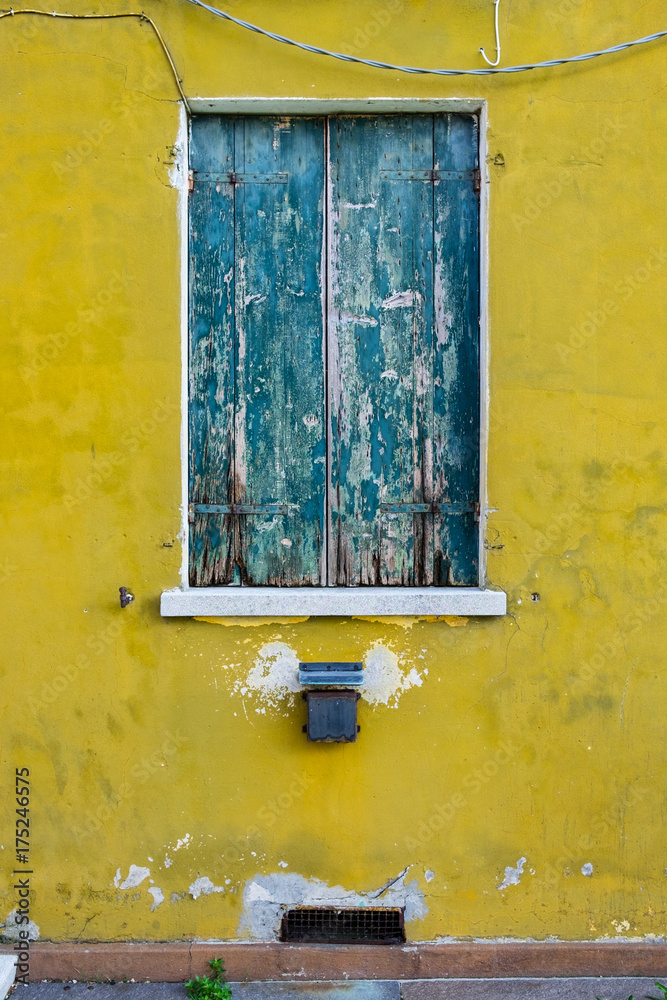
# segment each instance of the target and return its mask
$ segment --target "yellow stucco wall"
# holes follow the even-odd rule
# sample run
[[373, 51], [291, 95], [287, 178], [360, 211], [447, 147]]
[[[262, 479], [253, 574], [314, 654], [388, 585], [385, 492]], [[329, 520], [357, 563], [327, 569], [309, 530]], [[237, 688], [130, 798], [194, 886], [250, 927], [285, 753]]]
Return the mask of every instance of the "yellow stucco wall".
[[[267, 928], [266, 911], [293, 892], [322, 900], [337, 885], [363, 900], [411, 866], [384, 899], [408, 900], [410, 939], [454, 936], [583, 939], [661, 934], [665, 916], [664, 788], [665, 510], [665, 308], [667, 304], [665, 43], [582, 65], [498, 79], [431, 79], [350, 66], [290, 49], [223, 23], [181, 0], [146, 0], [142, 8], [160, 24], [190, 96], [477, 97], [488, 100], [490, 390], [488, 580], [509, 593], [505, 619], [422, 621], [315, 620], [231, 624], [159, 618], [159, 594], [180, 581], [181, 245], [177, 161], [183, 121], [173, 79], [149, 26], [132, 21], [73, 22], [25, 16], [0, 20], [1, 250], [3, 456], [0, 597], [2, 607], [0, 921], [13, 907], [13, 768], [31, 768], [33, 826], [31, 915], [44, 939], [232, 938]], [[294, 37], [366, 56], [430, 66], [479, 66], [479, 45], [493, 52], [493, 5], [488, 1], [229, 0], [233, 13]], [[588, 51], [666, 28], [662, 3], [504, 0], [500, 16], [504, 65]], [[302, 700], [282, 692], [276, 676], [298, 658], [368, 659], [378, 683], [359, 706], [361, 733], [357, 745], [307, 745]], [[126, 611], [117, 602], [121, 584], [137, 596]], [[85, 12], [86, 0], [70, 0], [58, 9]], [[129, 9], [119, 0], [101, 0], [107, 12]]]

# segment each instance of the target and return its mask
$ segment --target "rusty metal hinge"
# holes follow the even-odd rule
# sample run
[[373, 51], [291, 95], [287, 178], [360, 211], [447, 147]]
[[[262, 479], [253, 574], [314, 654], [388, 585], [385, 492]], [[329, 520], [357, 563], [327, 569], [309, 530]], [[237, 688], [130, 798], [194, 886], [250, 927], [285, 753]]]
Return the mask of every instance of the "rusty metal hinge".
[[199, 171], [191, 170], [189, 176], [190, 190], [193, 190], [194, 182], [220, 185], [225, 184], [237, 185], [258, 184], [288, 184], [289, 173], [284, 171], [279, 172], [265, 173], [246, 172], [240, 173], [234, 171], [222, 172]]
[[194, 189], [194, 173], [191, 169], [188, 172], [188, 193], [192, 193]]

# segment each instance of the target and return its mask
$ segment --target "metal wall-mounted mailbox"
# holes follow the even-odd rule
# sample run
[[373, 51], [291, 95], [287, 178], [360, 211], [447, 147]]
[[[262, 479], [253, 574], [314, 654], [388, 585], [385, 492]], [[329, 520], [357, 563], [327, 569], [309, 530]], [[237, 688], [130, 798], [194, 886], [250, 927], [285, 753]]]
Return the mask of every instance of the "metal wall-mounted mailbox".
[[329, 690], [325, 691], [306, 691], [303, 696], [307, 704], [307, 724], [304, 728], [310, 742], [320, 741], [329, 742], [355, 742], [360, 728], [357, 724], [357, 701], [360, 696], [357, 692], [348, 690]]
[[299, 662], [299, 683], [311, 686], [335, 686], [346, 687], [352, 685], [358, 685], [363, 683], [363, 662], [341, 662], [327, 661], [325, 662]]

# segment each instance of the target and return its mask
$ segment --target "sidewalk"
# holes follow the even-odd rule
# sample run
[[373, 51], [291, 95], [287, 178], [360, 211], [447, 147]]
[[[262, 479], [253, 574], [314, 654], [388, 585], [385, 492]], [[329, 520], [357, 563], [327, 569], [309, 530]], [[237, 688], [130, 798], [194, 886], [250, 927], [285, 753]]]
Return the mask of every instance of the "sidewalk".
[[[656, 996], [660, 995], [652, 978], [572, 978], [568, 979], [452, 979], [395, 981], [297, 982], [231, 983], [233, 1000], [365, 1000], [596, 1000], [627, 1000], [632, 994], [635, 1000], [643, 1000], [649, 994]], [[55, 983], [45, 982], [18, 986], [13, 997], [17, 1000], [187, 1000], [183, 984], [171, 983]]]

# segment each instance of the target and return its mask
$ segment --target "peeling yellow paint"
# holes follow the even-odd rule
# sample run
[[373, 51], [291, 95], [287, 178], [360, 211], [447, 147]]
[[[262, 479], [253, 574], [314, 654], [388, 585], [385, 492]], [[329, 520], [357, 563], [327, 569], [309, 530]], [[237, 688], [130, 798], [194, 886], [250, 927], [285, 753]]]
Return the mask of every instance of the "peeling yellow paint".
[[431, 616], [351, 616], [356, 620], [372, 622], [400, 627], [406, 629], [411, 629], [418, 621], [436, 620]]
[[257, 627], [269, 625], [291, 624], [306, 621], [308, 620], [308, 616], [302, 617], [266, 617], [256, 616], [219, 617], [195, 616], [194, 620], [213, 624], [229, 626], [244, 627]]

